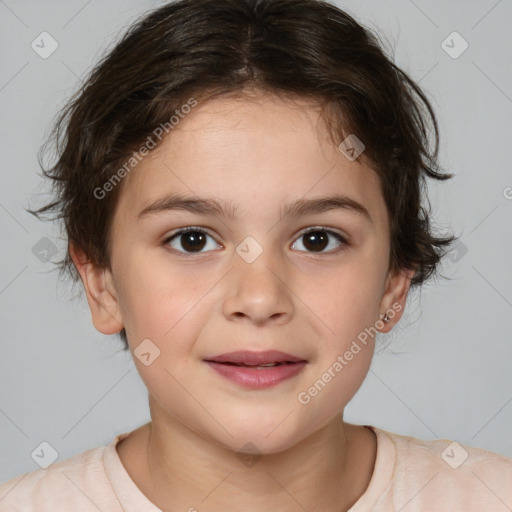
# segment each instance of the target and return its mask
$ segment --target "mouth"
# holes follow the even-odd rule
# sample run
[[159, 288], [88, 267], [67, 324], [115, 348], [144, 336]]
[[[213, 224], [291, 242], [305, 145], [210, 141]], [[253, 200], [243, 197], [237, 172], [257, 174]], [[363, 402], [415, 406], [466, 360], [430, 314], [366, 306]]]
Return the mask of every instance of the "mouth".
[[265, 368], [283, 365], [293, 364], [301, 362], [303, 363], [307, 361], [298, 357], [279, 351], [272, 350], [270, 351], [253, 352], [249, 351], [242, 351], [227, 353], [212, 357], [204, 360], [207, 362], [239, 366], [252, 367], [258, 367]]
[[221, 362], [206, 360], [208, 362], [242, 367], [251, 368], [261, 368], [261, 369], [279, 366], [283, 365], [296, 364], [295, 362], [285, 361], [281, 362], [265, 363], [255, 365], [253, 364], [240, 363], [230, 362]]
[[275, 351], [254, 352], [244, 351], [241, 352], [232, 352], [209, 358], [204, 360], [216, 373], [242, 387], [252, 389], [261, 389], [270, 387], [278, 384], [300, 373], [308, 361], [283, 352]]

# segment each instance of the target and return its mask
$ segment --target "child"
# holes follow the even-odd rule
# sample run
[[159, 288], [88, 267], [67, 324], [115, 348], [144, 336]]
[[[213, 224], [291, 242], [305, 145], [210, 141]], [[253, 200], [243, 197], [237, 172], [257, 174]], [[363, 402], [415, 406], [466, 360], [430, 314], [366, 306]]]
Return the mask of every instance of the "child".
[[[83, 283], [95, 328], [105, 334], [120, 334], [149, 392], [151, 422], [114, 438], [110, 443], [5, 482], [0, 488], [1, 511], [264, 511], [357, 511], [510, 510], [512, 506], [512, 461], [500, 455], [445, 440], [425, 441], [343, 421], [343, 409], [360, 387], [371, 365], [376, 332], [389, 332], [400, 321], [410, 287], [421, 285], [434, 275], [444, 252], [454, 238], [433, 236], [428, 211], [421, 203], [426, 178], [448, 180], [437, 168], [438, 133], [434, 113], [422, 90], [385, 56], [374, 36], [336, 6], [315, 0], [181, 0], [160, 7], [132, 27], [89, 77], [80, 94], [66, 107], [55, 130], [60, 144], [59, 161], [44, 174], [56, 184], [57, 199], [34, 214], [54, 209], [64, 221], [70, 248], [61, 268]], [[430, 123], [436, 137], [434, 150], [427, 143]]]

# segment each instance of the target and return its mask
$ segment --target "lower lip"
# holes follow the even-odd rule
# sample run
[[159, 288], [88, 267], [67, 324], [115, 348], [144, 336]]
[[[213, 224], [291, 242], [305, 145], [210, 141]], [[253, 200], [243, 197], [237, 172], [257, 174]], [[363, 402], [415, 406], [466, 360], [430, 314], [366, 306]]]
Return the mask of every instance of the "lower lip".
[[218, 363], [207, 361], [207, 364], [222, 376], [246, 388], [253, 389], [264, 389], [278, 384], [300, 373], [306, 364], [306, 362], [299, 362], [291, 364], [285, 364], [272, 367], [260, 368], [255, 368]]

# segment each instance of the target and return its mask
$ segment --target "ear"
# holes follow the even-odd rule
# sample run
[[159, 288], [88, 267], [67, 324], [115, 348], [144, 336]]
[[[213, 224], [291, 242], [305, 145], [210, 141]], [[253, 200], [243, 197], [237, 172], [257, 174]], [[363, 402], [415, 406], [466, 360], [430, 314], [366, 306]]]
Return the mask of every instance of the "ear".
[[106, 269], [101, 269], [93, 264], [81, 249], [70, 243], [69, 246], [69, 251], [71, 258], [79, 273], [83, 282], [89, 306], [94, 327], [101, 333], [110, 335], [118, 333], [124, 326], [121, 315], [116, 292], [112, 276], [110, 271]]
[[383, 294], [380, 305], [380, 319], [382, 319], [387, 312], [389, 320], [388, 322], [381, 321], [384, 325], [380, 332], [385, 333], [391, 331], [394, 325], [398, 323], [405, 309], [407, 296], [411, 285], [411, 280], [414, 276], [416, 270], [402, 270], [397, 273], [393, 274], [390, 271], [387, 276]]

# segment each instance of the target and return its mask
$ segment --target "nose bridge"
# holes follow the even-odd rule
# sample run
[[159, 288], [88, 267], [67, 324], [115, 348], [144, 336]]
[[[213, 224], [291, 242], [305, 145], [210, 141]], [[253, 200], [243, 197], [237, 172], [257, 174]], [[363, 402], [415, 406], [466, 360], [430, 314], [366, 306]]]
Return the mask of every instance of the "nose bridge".
[[265, 247], [252, 237], [247, 237], [237, 246], [233, 259], [233, 270], [230, 274], [228, 290], [223, 307], [225, 315], [231, 317], [246, 317], [260, 323], [273, 319], [289, 317], [292, 310], [292, 303], [283, 278], [284, 267], [278, 263], [284, 261], [269, 247]]

